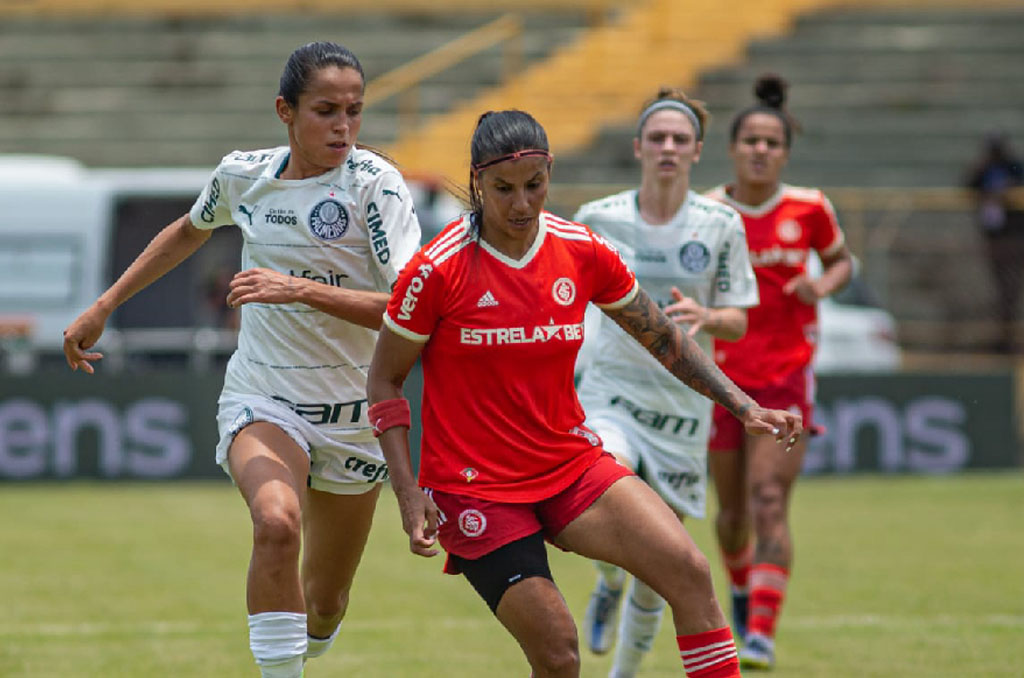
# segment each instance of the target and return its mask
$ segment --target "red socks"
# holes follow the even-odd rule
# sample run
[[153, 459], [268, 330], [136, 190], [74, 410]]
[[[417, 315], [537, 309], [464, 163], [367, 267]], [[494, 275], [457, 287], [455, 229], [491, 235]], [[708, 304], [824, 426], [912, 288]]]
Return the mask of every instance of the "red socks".
[[709, 631], [691, 635], [677, 636], [677, 641], [686, 674], [690, 678], [740, 678], [739, 666], [736, 649], [730, 629], [727, 626]]
[[722, 559], [733, 587], [741, 590], [746, 589], [754, 551], [754, 546], [752, 541], [748, 541], [747, 545], [738, 551], [733, 553], [728, 553], [721, 551]]
[[785, 594], [788, 581], [788, 570], [776, 565], [762, 563], [754, 565], [750, 572], [750, 595], [748, 628], [751, 633], [757, 633], [770, 638], [774, 637], [776, 623]]

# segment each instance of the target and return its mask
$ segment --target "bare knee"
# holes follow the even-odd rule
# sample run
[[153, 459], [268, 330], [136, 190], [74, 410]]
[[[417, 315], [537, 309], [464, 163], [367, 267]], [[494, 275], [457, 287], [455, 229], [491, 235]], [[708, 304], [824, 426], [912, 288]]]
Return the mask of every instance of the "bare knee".
[[786, 492], [782, 484], [776, 481], [764, 481], [755, 483], [752, 489], [752, 511], [756, 530], [760, 533], [773, 528], [785, 520], [786, 508]]
[[686, 551], [684, 557], [679, 559], [680, 567], [679, 569], [681, 577], [689, 581], [698, 580], [706, 578], [710, 581], [711, 572], [709, 562], [706, 556], [698, 548], [691, 548]]
[[725, 623], [715, 597], [712, 584], [711, 571], [708, 559], [697, 549], [689, 549], [685, 556], [677, 559], [671, 573], [672, 577], [670, 585], [659, 591], [671, 608], [676, 629], [678, 634], [694, 633], [718, 627]]
[[716, 517], [716, 528], [719, 534], [728, 535], [744, 535], [749, 528], [750, 521], [749, 515], [745, 507], [722, 507], [719, 511]]
[[581, 668], [577, 637], [575, 633], [569, 634], [556, 634], [546, 639], [541, 646], [530, 653], [530, 661], [533, 672], [534, 678], [572, 678], [579, 676]]
[[669, 573], [669, 584], [662, 595], [671, 606], [677, 607], [681, 604], [689, 605], [694, 595], [712, 595], [711, 570], [708, 559], [700, 550], [693, 548], [686, 551], [673, 560], [673, 565]]
[[264, 551], [297, 556], [301, 541], [301, 520], [298, 507], [291, 507], [281, 503], [276, 503], [271, 505], [254, 508], [252, 512], [254, 549]]
[[323, 625], [334, 626], [343, 618], [349, 602], [349, 593], [348, 589], [338, 592], [328, 592], [320, 591], [315, 585], [311, 585], [307, 582], [304, 592], [307, 610], [307, 614], [310, 618], [310, 627]]

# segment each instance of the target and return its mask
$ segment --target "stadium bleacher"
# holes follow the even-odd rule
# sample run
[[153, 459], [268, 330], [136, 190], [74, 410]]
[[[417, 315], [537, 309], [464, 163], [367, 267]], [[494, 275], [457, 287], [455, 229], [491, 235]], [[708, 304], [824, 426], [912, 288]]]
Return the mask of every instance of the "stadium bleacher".
[[[789, 106], [805, 128], [794, 148], [787, 180], [810, 185], [888, 187], [959, 186], [965, 164], [975, 155], [980, 139], [996, 128], [1024, 140], [1024, 74], [1018, 65], [1024, 61], [1024, 7], [939, 7], [935, 8], [822, 10], [800, 16], [787, 36], [775, 39], [752, 41], [739, 63], [706, 70], [689, 90], [708, 104], [714, 117], [698, 173], [710, 183], [728, 175], [727, 130], [733, 112], [753, 103], [752, 84], [759, 73], [770, 71], [782, 74], [792, 85]], [[633, 132], [631, 122], [606, 129], [582, 152], [559, 158], [559, 178], [570, 181], [622, 183], [635, 173], [628, 142]], [[683, 78], [666, 84], [688, 84]]]
[[[794, 147], [786, 181], [832, 189], [957, 188], [985, 133], [997, 129], [1024, 140], [1024, 40], [1024, 8], [1015, 0], [900, 0], [739, 0], [724, 7], [697, 7], [671, 0], [524, 0], [515, 6], [524, 27], [518, 38], [491, 46], [420, 83], [414, 102], [420, 125], [402, 128], [401, 96], [392, 96], [369, 106], [360, 140], [387, 149], [409, 173], [465, 179], [468, 141], [476, 117], [487, 108], [517, 107], [532, 111], [548, 129], [557, 159], [552, 208], [571, 215], [579, 200], [559, 186], [619, 186], [636, 181], [630, 141], [638, 105], [660, 84], [678, 85], [707, 102], [714, 117], [694, 185], [706, 187], [728, 178], [727, 129], [732, 113], [751, 102], [751, 83], [760, 72], [777, 71], [792, 83], [790, 106], [805, 128]], [[369, 81], [464, 36], [502, 15], [491, 5], [471, 0], [437, 0], [427, 5], [411, 0], [353, 0], [340, 12], [336, 2], [305, 0], [299, 12], [275, 0], [153, 0], [145, 4], [123, 0], [18, 0], [0, 6], [0, 153], [45, 153], [74, 156], [92, 167], [211, 166], [228, 150], [281, 144], [283, 132], [271, 106], [283, 61], [294, 47], [312, 39], [329, 38], [350, 46], [362, 59]], [[875, 210], [861, 193], [841, 204], [852, 238], [883, 301], [900, 321], [903, 344], [976, 349], [990, 336], [994, 296], [969, 210], [945, 193], [938, 196], [939, 209], [922, 209], [920, 192], [915, 199], [890, 198]], [[518, 77], [507, 79], [509, 46], [521, 50]]]
[[[708, 104], [714, 116], [694, 178], [696, 187], [709, 187], [730, 178], [732, 170], [727, 152], [729, 124], [735, 112], [753, 103], [752, 84], [765, 71], [779, 72], [791, 82], [789, 106], [804, 128], [795, 141], [785, 179], [792, 184], [826, 187], [837, 204], [855, 252], [863, 259], [866, 278], [898, 322], [901, 345], [919, 351], [986, 351], [994, 344], [997, 301], [982, 240], [967, 196], [957, 192], [986, 135], [997, 130], [1024, 144], [1024, 55], [1024, 5], [927, 6], [908, 8], [881, 7], [828, 9], [802, 14], [785, 36], [751, 41], [741, 60], [705, 71], [692, 84], [683, 76], [663, 83], [679, 85]], [[639, 175], [632, 152], [633, 119], [615, 125], [605, 127], [582, 149], [557, 157], [556, 180], [575, 186], [630, 185]], [[554, 190], [556, 208], [570, 215], [587, 191], [561, 192]], [[648, 97], [656, 84], [648, 83]]]
[[[433, 13], [278, 13], [233, 15], [128, 14], [98, 17], [90, 14], [6, 16], [0, 26], [0, 152], [70, 155], [91, 166], [212, 166], [230, 149], [275, 146], [284, 141], [283, 128], [272, 109], [283, 64], [294, 48], [315, 39], [331, 39], [350, 47], [363, 63], [368, 81], [451, 41], [498, 16], [494, 11], [463, 12], [438, 10]], [[504, 65], [500, 47], [491, 48], [429, 80], [421, 89], [419, 104], [423, 116], [441, 112], [501, 78]], [[590, 19], [588, 13], [569, 4], [566, 9], [523, 14], [522, 59], [541, 60], [554, 46], [573, 37]], [[380, 102], [365, 119], [360, 140], [377, 146], [391, 143], [398, 127], [395, 97]]]

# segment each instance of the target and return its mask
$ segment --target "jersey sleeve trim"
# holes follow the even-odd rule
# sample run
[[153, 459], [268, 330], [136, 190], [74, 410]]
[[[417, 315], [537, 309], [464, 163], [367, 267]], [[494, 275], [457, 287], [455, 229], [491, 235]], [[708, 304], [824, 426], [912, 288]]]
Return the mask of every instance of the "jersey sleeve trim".
[[841, 231], [837, 238], [827, 247], [820, 252], [824, 257], [829, 257], [839, 252], [845, 244], [845, 238]]
[[386, 312], [383, 316], [383, 322], [391, 331], [412, 342], [421, 344], [425, 343], [430, 339], [430, 335], [425, 335], [414, 332], [399, 325], [393, 321]]
[[634, 300], [638, 293], [640, 288], [638, 281], [634, 281], [633, 287], [631, 289], [625, 296], [618, 300], [607, 304], [594, 304], [599, 308], [606, 310], [613, 310], [625, 307]]

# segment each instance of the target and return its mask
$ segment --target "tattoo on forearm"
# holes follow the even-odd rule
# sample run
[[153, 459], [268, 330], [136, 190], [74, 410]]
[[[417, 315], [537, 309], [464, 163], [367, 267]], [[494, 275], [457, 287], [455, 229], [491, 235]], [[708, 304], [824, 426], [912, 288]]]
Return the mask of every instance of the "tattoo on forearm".
[[671, 373], [691, 388], [722, 405], [735, 415], [741, 417], [750, 404], [749, 399], [681, 329], [660, 310], [641, 288], [634, 300], [624, 307], [610, 312], [610, 316], [653, 355]]

